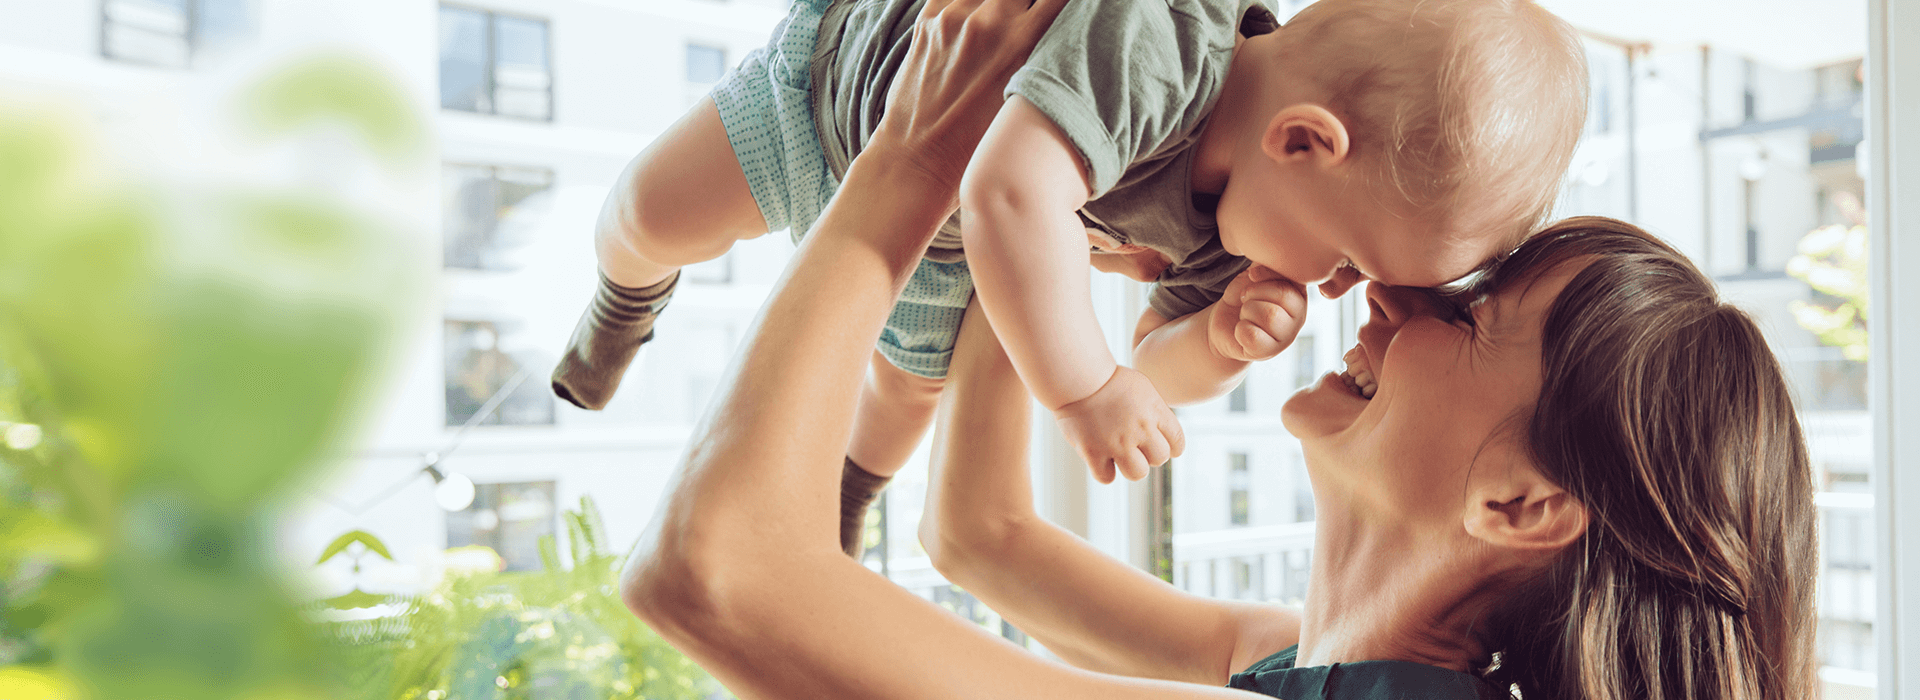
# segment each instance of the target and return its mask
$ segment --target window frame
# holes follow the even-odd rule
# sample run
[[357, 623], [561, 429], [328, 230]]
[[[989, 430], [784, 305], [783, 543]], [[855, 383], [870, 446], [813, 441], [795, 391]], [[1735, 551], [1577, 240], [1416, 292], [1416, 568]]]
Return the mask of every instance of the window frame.
[[[557, 74], [554, 50], [554, 23], [550, 18], [524, 13], [498, 10], [455, 2], [441, 2], [436, 4], [436, 22], [438, 10], [449, 8], [482, 14], [485, 18], [485, 28], [483, 72], [488, 111], [469, 110], [439, 106], [442, 112], [459, 112], [536, 123], [553, 123], [557, 121]], [[511, 114], [502, 114], [498, 110], [496, 66], [497, 62], [497, 26], [494, 18], [503, 16], [542, 23], [546, 27], [545, 46], [547, 112], [544, 119]], [[436, 89], [439, 78], [436, 74]]]
[[1877, 697], [1887, 700], [1901, 697], [1909, 687], [1920, 692], [1920, 585], [1902, 583], [1920, 581], [1920, 511], [1891, 507], [1897, 503], [1920, 503], [1920, 444], [1900, 438], [1920, 434], [1920, 370], [1903, 366], [1898, 350], [1920, 348], [1920, 329], [1896, 321], [1920, 314], [1920, 183], [1920, 7], [1888, 0], [1868, 0], [1868, 30], [1866, 119], [1868, 135], [1867, 203], [1869, 223], [1869, 256], [1871, 353], [1876, 360], [1869, 363], [1868, 400], [1874, 452], [1871, 471], [1876, 508], [1873, 515], [1877, 537], [1875, 570], [1876, 596]]
[[[114, 55], [110, 49], [110, 27], [115, 23], [109, 8], [119, 0], [99, 0], [99, 53], [103, 59], [132, 65], [181, 70], [190, 69], [193, 65], [198, 47], [196, 32], [200, 0], [184, 0], [184, 26], [180, 38], [185, 44], [185, 53], [182, 65], [174, 65]], [[142, 31], [150, 31], [139, 27], [130, 27]]]

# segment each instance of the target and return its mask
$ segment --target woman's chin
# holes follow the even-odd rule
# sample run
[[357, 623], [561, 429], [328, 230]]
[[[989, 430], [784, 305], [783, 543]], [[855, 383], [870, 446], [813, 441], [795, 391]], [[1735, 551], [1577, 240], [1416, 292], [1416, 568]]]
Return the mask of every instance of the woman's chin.
[[1298, 391], [1287, 400], [1282, 409], [1282, 421], [1287, 430], [1297, 438], [1304, 439], [1329, 436], [1344, 431], [1355, 423], [1371, 401], [1357, 394], [1339, 374], [1329, 372], [1321, 377], [1319, 381]]

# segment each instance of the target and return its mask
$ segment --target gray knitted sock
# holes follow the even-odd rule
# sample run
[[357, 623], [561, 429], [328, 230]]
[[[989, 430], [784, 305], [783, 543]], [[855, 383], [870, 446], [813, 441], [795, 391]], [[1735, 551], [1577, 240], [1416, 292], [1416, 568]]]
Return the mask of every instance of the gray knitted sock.
[[845, 552], [856, 560], [860, 559], [864, 550], [865, 517], [869, 506], [892, 477], [875, 476], [847, 457], [843, 469], [841, 496], [840, 542]]
[[677, 272], [659, 283], [643, 288], [622, 287], [611, 282], [602, 273], [599, 289], [577, 325], [568, 347], [552, 374], [552, 389], [557, 396], [584, 409], [600, 410], [610, 401], [625, 372], [641, 345], [652, 339], [655, 318], [671, 298], [679, 276]]

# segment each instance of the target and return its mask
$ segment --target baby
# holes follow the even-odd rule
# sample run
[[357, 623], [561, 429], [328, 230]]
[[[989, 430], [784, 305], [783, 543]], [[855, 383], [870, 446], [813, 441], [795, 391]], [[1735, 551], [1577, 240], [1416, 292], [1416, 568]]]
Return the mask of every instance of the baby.
[[[961, 212], [939, 233], [883, 330], [862, 397], [843, 479], [842, 545], [857, 557], [866, 505], [915, 448], [932, 415], [962, 314], [974, 293], [1027, 386], [1103, 482], [1117, 472], [1134, 479], [1181, 450], [1181, 431], [1168, 405], [1208, 400], [1232, 389], [1251, 361], [1272, 358], [1292, 342], [1304, 319], [1304, 285], [1332, 281], [1323, 291], [1337, 295], [1361, 276], [1394, 285], [1431, 286], [1451, 281], [1519, 242], [1549, 211], [1584, 121], [1587, 77], [1580, 44], [1571, 27], [1527, 0], [1321, 0], [1282, 26], [1255, 0], [1072, 0], [1006, 90], [1006, 103], [972, 158], [961, 192]], [[554, 376], [555, 393], [586, 408], [603, 406], [673, 289], [679, 266], [719, 256], [734, 240], [789, 226], [798, 241], [832, 195], [837, 179], [873, 131], [923, 0], [798, 0], [768, 46], [749, 55], [701, 104], [631, 164], [607, 202], [596, 236], [603, 283]], [[1117, 364], [1093, 315], [1087, 263], [1154, 284], [1135, 332], [1135, 369]]]

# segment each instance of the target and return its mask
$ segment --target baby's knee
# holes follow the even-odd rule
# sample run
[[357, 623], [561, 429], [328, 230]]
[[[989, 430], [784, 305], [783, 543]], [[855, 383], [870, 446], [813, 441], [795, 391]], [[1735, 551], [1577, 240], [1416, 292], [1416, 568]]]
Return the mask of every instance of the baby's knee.
[[714, 259], [726, 253], [738, 236], [688, 203], [663, 194], [642, 191], [637, 192], [620, 228], [626, 244], [648, 260], [662, 265], [683, 266]]
[[931, 378], [912, 373], [895, 366], [883, 356], [876, 353], [871, 364], [872, 368], [869, 377], [869, 385], [874, 393], [891, 405], [904, 409], [932, 410], [936, 405], [945, 382], [944, 378]]

